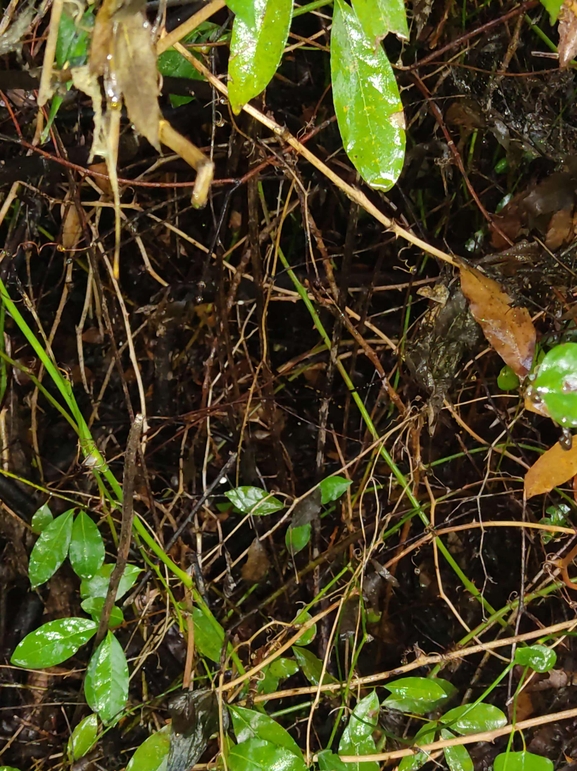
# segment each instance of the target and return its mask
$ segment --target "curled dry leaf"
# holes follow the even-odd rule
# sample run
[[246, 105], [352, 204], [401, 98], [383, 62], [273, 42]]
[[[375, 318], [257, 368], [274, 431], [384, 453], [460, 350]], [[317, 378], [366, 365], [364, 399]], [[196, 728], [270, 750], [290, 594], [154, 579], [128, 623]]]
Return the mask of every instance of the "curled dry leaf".
[[565, 483], [577, 474], [577, 442], [575, 442], [570, 450], [565, 450], [559, 442], [542, 455], [533, 465], [526, 474], [524, 482], [525, 496], [528, 499], [536, 495], [547, 493], [556, 487]]
[[481, 327], [486, 339], [520, 379], [524, 379], [532, 368], [536, 339], [536, 332], [527, 308], [513, 307], [513, 299], [503, 291], [498, 283], [475, 269], [464, 265], [460, 265], [462, 291], [469, 301], [472, 314]]
[[566, 68], [577, 53], [577, 4], [576, 0], [564, 0], [559, 16], [559, 45], [558, 49], [559, 61], [560, 68]]
[[249, 548], [248, 553], [247, 560], [243, 566], [241, 572], [243, 580], [253, 583], [257, 583], [265, 577], [268, 571], [270, 563], [266, 551], [258, 538], [255, 538]]

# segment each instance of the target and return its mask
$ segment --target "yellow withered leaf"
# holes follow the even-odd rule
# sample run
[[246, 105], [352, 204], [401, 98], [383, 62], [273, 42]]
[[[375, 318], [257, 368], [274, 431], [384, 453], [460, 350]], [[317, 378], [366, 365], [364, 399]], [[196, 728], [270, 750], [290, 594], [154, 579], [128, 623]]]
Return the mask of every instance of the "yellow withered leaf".
[[558, 486], [564, 484], [577, 474], [577, 442], [568, 450], [563, 448], [559, 442], [542, 455], [527, 472], [524, 482], [525, 496], [528, 499], [536, 495], [547, 493]]

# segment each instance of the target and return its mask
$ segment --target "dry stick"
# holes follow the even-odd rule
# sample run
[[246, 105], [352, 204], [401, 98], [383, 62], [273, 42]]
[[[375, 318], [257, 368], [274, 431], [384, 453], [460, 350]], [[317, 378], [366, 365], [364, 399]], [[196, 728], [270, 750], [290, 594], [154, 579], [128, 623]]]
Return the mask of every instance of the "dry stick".
[[48, 35], [46, 43], [37, 102], [38, 106], [41, 107], [47, 103], [53, 91], [51, 87], [51, 81], [58, 38], [58, 34], [63, 7], [63, 0], [54, 0], [52, 6], [50, 22], [48, 30]]
[[[352, 200], [359, 205], [385, 227], [398, 237], [402, 238], [427, 253], [458, 268], [461, 264], [460, 258], [448, 254], [419, 238], [382, 213], [363, 192], [347, 183], [311, 152], [285, 128], [249, 104], [245, 104], [242, 109], [265, 126], [294, 149], [300, 155], [308, 161]], [[201, 62], [196, 59], [179, 43], [175, 43], [174, 48], [196, 68], [213, 86], [228, 98], [228, 88], [206, 68]]]
[[94, 644], [96, 648], [104, 638], [107, 632], [111, 612], [114, 605], [119, 584], [127, 563], [132, 538], [134, 513], [134, 497], [136, 466], [136, 456], [143, 427], [144, 420], [142, 414], [137, 414], [131, 427], [128, 438], [124, 464], [122, 517], [116, 564], [112, 572]]
[[551, 636], [560, 632], [571, 631], [577, 626], [577, 618], [523, 634], [479, 644], [442, 654], [423, 655], [411, 662], [393, 669], [367, 676], [353, 678], [347, 683], [336, 683], [281, 690], [268, 694], [257, 694], [253, 699], [254, 703], [270, 700], [274, 700], [302, 695], [316, 694], [319, 689], [323, 692], [332, 692], [375, 684], [424, 667], [437, 664], [446, 665], [452, 661], [457, 661], [468, 656], [493, 650], [531, 640]]
[[507, 735], [513, 732], [531, 728], [558, 721], [577, 717], [577, 707], [543, 716], [532, 718], [489, 731], [481, 732], [462, 737], [458, 737], [436, 741], [425, 745], [419, 746], [417, 750], [410, 749], [356, 756], [349, 756], [341, 755], [340, 760], [346, 763], [370, 762], [372, 761], [383, 762], [408, 756], [414, 755], [418, 752], [429, 753], [443, 748], [481, 742], [492, 742], [498, 737]]
[[218, 11], [225, 7], [225, 0], [213, 0], [194, 14], [182, 24], [159, 40], [156, 47], [157, 55], [161, 54], [178, 42]]

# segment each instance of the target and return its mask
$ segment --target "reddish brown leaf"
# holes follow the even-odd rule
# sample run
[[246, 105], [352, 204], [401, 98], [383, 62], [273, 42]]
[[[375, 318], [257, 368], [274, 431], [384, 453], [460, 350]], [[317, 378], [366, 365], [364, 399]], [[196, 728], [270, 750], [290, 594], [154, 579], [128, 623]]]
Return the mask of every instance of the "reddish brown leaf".
[[525, 495], [527, 499], [540, 494], [547, 493], [557, 486], [564, 484], [577, 474], [577, 441], [570, 450], [564, 449], [559, 442], [544, 453], [528, 471], [524, 479]]
[[497, 282], [489, 278], [476, 269], [462, 265], [460, 269], [462, 291], [469, 301], [472, 314], [481, 327], [486, 338], [501, 357], [522, 380], [531, 371], [536, 341], [536, 333], [528, 309], [520, 307], [513, 307], [512, 300], [501, 288]]
[[577, 4], [576, 0], [565, 0], [561, 9], [559, 16], [559, 23], [558, 27], [559, 33], [559, 44], [558, 51], [560, 68], [566, 68], [577, 53]]

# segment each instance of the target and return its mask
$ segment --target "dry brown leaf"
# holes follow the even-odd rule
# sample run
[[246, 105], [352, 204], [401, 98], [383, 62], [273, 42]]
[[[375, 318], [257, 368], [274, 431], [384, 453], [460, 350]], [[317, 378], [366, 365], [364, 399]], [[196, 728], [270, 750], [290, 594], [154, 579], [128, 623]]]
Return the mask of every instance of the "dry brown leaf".
[[258, 538], [255, 538], [249, 548], [248, 553], [247, 560], [243, 566], [241, 572], [243, 580], [253, 583], [257, 583], [265, 577], [268, 571], [270, 563], [265, 550]]
[[158, 100], [159, 90], [159, 80], [156, 63], [156, 53], [152, 43], [150, 25], [142, 11], [130, 12], [123, 9], [115, 17], [114, 53], [113, 57], [115, 72], [120, 90], [123, 95], [129, 118], [136, 130], [152, 144], [160, 152], [159, 123], [161, 116]]
[[577, 4], [576, 0], [565, 0], [561, 8], [558, 27], [559, 35], [559, 44], [558, 51], [560, 68], [566, 68], [577, 53]]
[[577, 474], [577, 442], [574, 442], [573, 447], [569, 450], [564, 449], [559, 442], [542, 455], [527, 472], [524, 482], [525, 496], [528, 499], [537, 495], [547, 493], [557, 486], [564, 484]]
[[476, 269], [463, 265], [460, 267], [462, 291], [469, 301], [472, 314], [481, 327], [487, 340], [510, 368], [522, 379], [531, 371], [536, 341], [536, 333], [528, 309], [520, 307], [513, 307], [513, 301], [501, 288], [497, 282], [489, 278]]
[[61, 241], [62, 241], [62, 247], [66, 250], [71, 250], [76, 247], [83, 235], [83, 228], [77, 208], [73, 201], [69, 200], [64, 204], [65, 210], [63, 218]]

